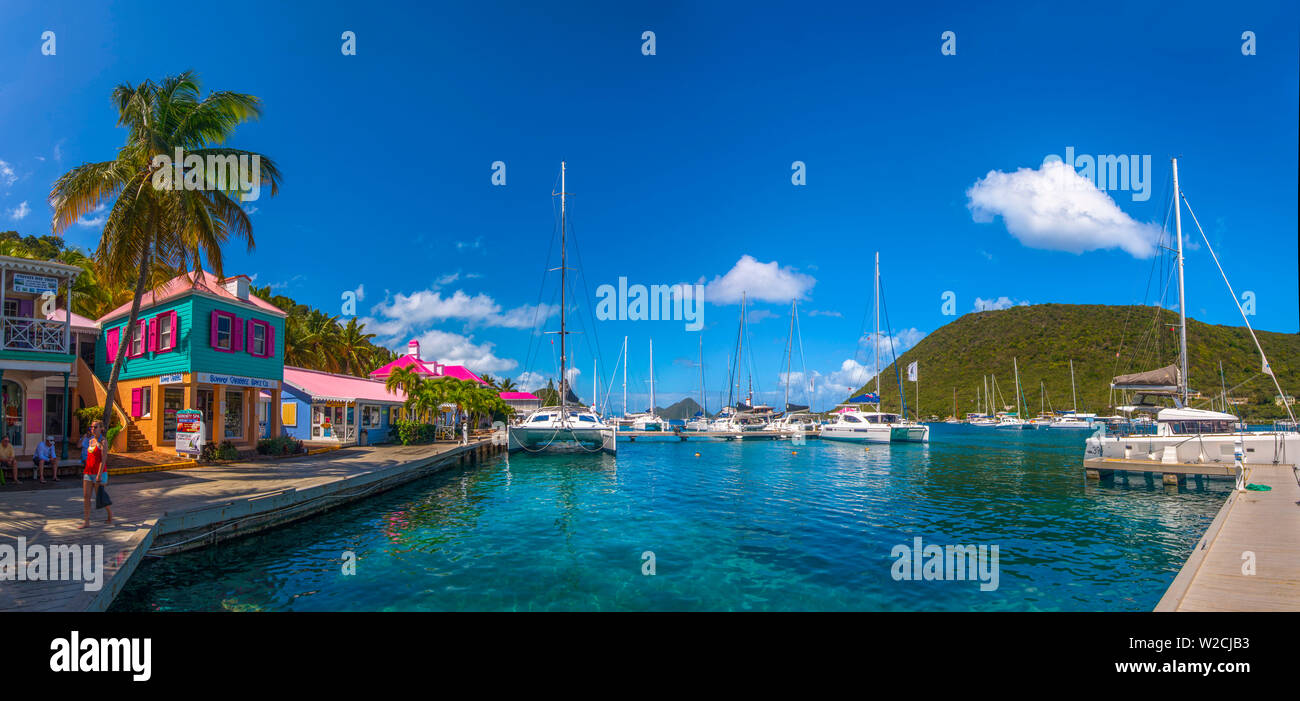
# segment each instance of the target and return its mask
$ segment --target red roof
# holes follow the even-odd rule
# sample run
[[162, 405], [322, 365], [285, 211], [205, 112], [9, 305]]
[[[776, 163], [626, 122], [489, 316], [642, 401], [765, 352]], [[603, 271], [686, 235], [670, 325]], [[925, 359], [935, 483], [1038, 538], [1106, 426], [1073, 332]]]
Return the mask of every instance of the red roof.
[[386, 389], [383, 382], [351, 376], [324, 372], [289, 366], [284, 366], [283, 382], [315, 399], [337, 401], [350, 401], [357, 400], [398, 404], [405, 402], [405, 394], [401, 392], [393, 393]]
[[[188, 272], [172, 279], [155, 289], [144, 294], [140, 301], [142, 309], [194, 292], [216, 296], [232, 303], [254, 307], [261, 311], [280, 316], [286, 316], [284, 311], [260, 298], [250, 294], [247, 300], [242, 300], [219, 284], [223, 281], [210, 272], [204, 272], [202, 278], [197, 278], [197, 272]], [[100, 317], [100, 322], [130, 313], [131, 302], [129, 302]], [[226, 279], [247, 276], [232, 276]]]

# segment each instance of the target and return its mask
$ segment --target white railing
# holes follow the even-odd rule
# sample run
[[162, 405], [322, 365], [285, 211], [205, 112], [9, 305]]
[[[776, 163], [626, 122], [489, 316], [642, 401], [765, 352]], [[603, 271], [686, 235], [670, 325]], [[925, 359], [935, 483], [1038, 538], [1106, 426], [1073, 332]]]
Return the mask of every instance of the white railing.
[[3, 317], [3, 331], [0, 335], [0, 347], [6, 350], [26, 350], [64, 354], [68, 353], [68, 344], [65, 336], [67, 328], [65, 322], [37, 319]]

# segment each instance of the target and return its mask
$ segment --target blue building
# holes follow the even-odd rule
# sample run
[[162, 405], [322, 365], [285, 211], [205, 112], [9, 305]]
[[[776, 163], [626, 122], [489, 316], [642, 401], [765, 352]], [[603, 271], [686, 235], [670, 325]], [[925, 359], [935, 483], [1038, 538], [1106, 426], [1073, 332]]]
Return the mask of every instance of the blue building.
[[280, 401], [280, 418], [284, 433], [304, 441], [345, 445], [388, 443], [393, 409], [404, 404], [406, 396], [389, 392], [381, 381], [287, 366], [283, 366], [283, 391]]

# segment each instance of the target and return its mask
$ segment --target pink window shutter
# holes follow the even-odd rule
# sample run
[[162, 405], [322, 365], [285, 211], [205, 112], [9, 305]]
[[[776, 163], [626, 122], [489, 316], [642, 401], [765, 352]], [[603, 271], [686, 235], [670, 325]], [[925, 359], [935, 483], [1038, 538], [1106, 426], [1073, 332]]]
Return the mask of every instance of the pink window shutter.
[[238, 317], [232, 317], [232, 340], [231, 351], [236, 352], [244, 350], [244, 325]]
[[169, 312], [171, 333], [172, 335], [170, 344], [165, 350], [170, 351], [174, 350], [178, 347], [179, 335], [178, 319], [177, 312], [173, 310], [174, 311]]
[[142, 388], [133, 388], [131, 391], [131, 414], [133, 418], [139, 418], [142, 414]]
[[252, 319], [248, 319], [245, 323], [247, 343], [247, 352], [253, 355], [257, 356], [254, 344], [256, 320]]
[[274, 345], [275, 335], [275, 327], [269, 323], [266, 328], [266, 344], [265, 348], [266, 354], [262, 357], [274, 357], [275, 353]]
[[218, 326], [221, 313], [217, 311], [212, 311], [210, 319], [210, 347], [215, 348], [219, 348], [218, 339]]
[[148, 330], [149, 328], [147, 350], [150, 352], [158, 352], [158, 344], [159, 326], [161, 315], [148, 321]]
[[119, 327], [109, 330], [106, 336], [106, 344], [108, 355], [108, 365], [112, 365], [116, 360], [119, 342], [120, 331]]

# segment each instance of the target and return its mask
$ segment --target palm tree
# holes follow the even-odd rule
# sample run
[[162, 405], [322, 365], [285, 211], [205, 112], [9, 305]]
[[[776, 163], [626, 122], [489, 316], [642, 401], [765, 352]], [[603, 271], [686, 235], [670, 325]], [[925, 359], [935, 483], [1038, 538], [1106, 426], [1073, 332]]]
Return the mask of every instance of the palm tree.
[[[142, 296], [161, 265], [174, 269], [202, 271], [204, 259], [218, 277], [223, 277], [222, 246], [232, 239], [244, 242], [250, 252], [254, 247], [252, 223], [237, 200], [239, 183], [215, 179], [215, 173], [202, 172], [205, 190], [155, 186], [155, 175], [178, 150], [201, 159], [234, 157], [260, 163], [260, 178], [269, 184], [273, 196], [279, 192], [280, 172], [271, 160], [260, 154], [221, 146], [242, 122], [261, 117], [261, 101], [253, 95], [221, 91], [202, 96], [199, 77], [190, 71], [155, 82], [147, 80], [137, 85], [123, 83], [112, 91], [120, 125], [127, 129], [126, 141], [114, 160], [79, 165], [56, 180], [48, 198], [53, 209], [52, 232], [58, 235], [82, 217], [112, 200], [95, 257], [106, 284], [125, 286], [134, 270], [135, 278], [127, 330], [136, 328]], [[116, 385], [130, 337], [119, 344], [108, 381], [103, 412], [106, 422], [112, 419]]]
[[373, 367], [371, 350], [375, 347], [370, 342], [376, 335], [364, 333], [364, 324], [359, 324], [356, 317], [352, 317], [346, 326], [342, 328], [337, 337], [337, 350], [345, 373], [358, 376], [363, 376]]
[[507, 378], [501, 378], [495, 388], [500, 392], [518, 391], [518, 387], [514, 380]]

